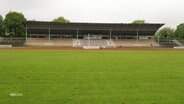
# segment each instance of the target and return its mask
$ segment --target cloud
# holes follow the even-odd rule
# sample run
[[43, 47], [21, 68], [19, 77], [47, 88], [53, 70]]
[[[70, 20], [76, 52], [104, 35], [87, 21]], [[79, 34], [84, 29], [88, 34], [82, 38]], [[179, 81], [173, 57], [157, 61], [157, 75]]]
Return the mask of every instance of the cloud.
[[149, 22], [151, 22], [166, 23], [168, 27], [169, 26], [175, 27], [178, 24], [184, 21], [184, 10], [183, 6], [184, 2], [183, 0], [0, 0], [0, 8], [1, 6], [0, 13], [1, 15], [5, 16], [5, 14], [11, 10], [21, 12], [25, 15], [27, 19], [32, 19], [49, 21], [56, 17], [61, 16], [63, 16], [74, 22], [114, 22], [119, 23], [126, 22], [130, 22], [136, 19], [144, 19]]

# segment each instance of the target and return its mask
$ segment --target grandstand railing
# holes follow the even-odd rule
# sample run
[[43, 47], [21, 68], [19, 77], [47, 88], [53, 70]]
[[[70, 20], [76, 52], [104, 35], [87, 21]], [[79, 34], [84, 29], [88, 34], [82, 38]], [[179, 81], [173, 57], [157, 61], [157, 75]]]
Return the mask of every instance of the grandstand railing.
[[0, 37], [0, 43], [24, 43], [26, 40], [26, 38], [22, 38], [12, 37], [4, 37], [6, 38], [2, 37], [4, 38]]
[[[167, 46], [171, 47], [180, 46], [175, 42], [176, 40], [172, 39], [159, 39], [159, 42], [157, 39], [156, 42], [162, 46]], [[177, 41], [181, 43], [182, 44], [184, 44], [184, 40], [177, 40]]]

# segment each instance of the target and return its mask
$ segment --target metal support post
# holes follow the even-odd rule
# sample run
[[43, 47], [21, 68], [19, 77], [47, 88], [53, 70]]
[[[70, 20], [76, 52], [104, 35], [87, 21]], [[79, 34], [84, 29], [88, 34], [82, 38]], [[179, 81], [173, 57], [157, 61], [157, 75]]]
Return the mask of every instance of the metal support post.
[[139, 32], [137, 28], [137, 44], [139, 44]]
[[27, 34], [28, 36], [27, 31], [27, 25], [26, 27], [26, 31], [25, 29], [26, 33], [25, 37], [26, 39], [26, 44], [27, 42], [27, 36], [28, 38]]
[[49, 29], [49, 44], [50, 42], [50, 34], [51, 36], [50, 31], [50, 26]]

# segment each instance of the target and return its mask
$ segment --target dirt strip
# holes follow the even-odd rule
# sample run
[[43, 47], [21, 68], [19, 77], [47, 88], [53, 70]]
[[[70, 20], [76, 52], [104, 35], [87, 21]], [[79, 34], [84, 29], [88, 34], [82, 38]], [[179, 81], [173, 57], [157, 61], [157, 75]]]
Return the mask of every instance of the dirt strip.
[[[11, 48], [0, 48], [0, 50], [85, 50], [83, 48], [79, 48], [67, 47], [68, 48], [64, 47], [13, 47]], [[148, 50], [153, 51], [156, 50], [154, 51], [160, 50], [173, 51], [177, 51], [175, 50], [180, 51], [184, 51], [184, 49], [180, 49], [168, 48], [148, 48], [138, 47], [135, 47], [131, 48], [113, 48], [99, 49], [102, 50], [113, 50], [117, 51], [115, 50], [119, 51], [134, 50]]]

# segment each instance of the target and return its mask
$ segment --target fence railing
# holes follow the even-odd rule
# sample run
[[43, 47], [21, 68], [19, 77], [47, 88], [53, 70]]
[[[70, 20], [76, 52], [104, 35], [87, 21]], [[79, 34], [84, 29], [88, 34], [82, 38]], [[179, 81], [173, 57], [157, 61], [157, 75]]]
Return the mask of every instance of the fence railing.
[[[173, 46], [178, 46], [178, 43], [177, 45], [174, 39], [173, 40], [169, 39], [159, 39], [159, 41], [157, 40], [155, 41], [161, 45], [166, 46], [175, 47]], [[184, 44], [184, 40], [176, 40], [182, 44]]]
[[2, 37], [4, 38], [0, 37], [0, 43], [24, 43], [26, 40], [26, 38], [12, 37], [5, 37], [7, 38]]

